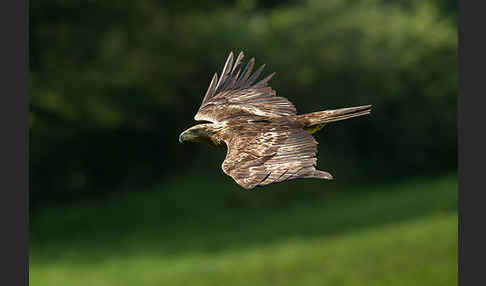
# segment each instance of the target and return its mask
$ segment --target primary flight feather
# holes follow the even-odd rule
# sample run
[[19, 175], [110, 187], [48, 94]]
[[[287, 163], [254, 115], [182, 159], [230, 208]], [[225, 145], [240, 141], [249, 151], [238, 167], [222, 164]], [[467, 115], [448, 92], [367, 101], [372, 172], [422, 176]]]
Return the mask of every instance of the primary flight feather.
[[224, 66], [220, 77], [215, 73], [198, 111], [194, 117], [196, 121], [206, 121], [211, 122], [196, 125], [182, 132], [179, 137], [179, 142], [188, 141], [199, 142], [227, 149], [227, 154], [222, 166], [223, 171], [230, 176], [241, 186], [248, 189], [273, 183], [300, 178], [317, 178], [330, 180], [334, 177], [330, 173], [315, 169], [316, 163], [317, 143], [311, 134], [315, 133], [327, 123], [369, 114], [371, 110], [371, 105], [320, 111], [297, 116], [295, 106], [285, 98], [276, 96], [276, 92], [267, 84], [275, 72], [256, 82], [264, 67], [264, 64], [252, 74], [255, 61], [253, 57], [242, 70], [241, 65], [244, 55], [241, 51], [236, 59], [231, 51]]

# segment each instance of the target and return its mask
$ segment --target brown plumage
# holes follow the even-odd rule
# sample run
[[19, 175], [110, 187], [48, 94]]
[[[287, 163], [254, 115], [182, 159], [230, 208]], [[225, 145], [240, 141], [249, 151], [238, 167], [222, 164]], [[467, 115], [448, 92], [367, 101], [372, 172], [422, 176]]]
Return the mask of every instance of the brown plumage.
[[282, 181], [300, 178], [308, 178], [333, 179], [332, 174], [315, 169], [316, 163], [317, 143], [311, 134], [315, 133], [328, 123], [368, 114], [371, 110], [371, 105], [322, 111], [299, 115], [291, 102], [285, 98], [276, 96], [276, 92], [266, 83], [273, 77], [274, 73], [257, 82], [255, 82], [263, 69], [264, 64], [252, 74], [255, 59], [251, 59], [243, 70], [239, 67], [244, 56], [241, 51], [233, 64], [234, 57], [232, 51], [225, 64], [219, 80], [217, 74], [214, 75], [200, 107], [194, 118], [198, 121], [209, 121], [210, 123], [198, 124], [181, 133], [179, 141], [193, 141], [227, 149], [227, 154], [222, 166], [223, 171], [234, 179], [238, 184], [247, 189]]

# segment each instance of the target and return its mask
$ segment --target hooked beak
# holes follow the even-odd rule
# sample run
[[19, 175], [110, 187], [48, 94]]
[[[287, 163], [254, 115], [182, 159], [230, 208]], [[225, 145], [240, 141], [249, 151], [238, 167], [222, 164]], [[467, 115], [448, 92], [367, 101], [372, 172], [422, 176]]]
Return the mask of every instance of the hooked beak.
[[181, 133], [179, 137], [179, 142], [181, 143], [187, 140], [190, 136], [190, 134], [189, 134], [185, 131]]

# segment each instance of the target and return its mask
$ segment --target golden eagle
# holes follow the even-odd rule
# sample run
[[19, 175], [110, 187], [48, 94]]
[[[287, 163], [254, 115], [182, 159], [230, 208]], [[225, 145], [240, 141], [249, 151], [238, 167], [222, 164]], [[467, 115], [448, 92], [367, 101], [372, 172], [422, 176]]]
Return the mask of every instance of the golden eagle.
[[276, 92], [267, 83], [275, 73], [269, 75], [260, 81], [256, 82], [265, 65], [260, 66], [252, 75], [255, 59], [251, 58], [243, 70], [239, 68], [244, 55], [241, 51], [235, 61], [232, 51], [228, 57], [220, 77], [215, 73], [198, 111], [194, 118], [197, 121], [205, 121], [210, 123], [198, 124], [182, 132], [179, 137], [179, 142], [188, 141], [199, 142], [227, 149], [227, 154], [222, 166], [223, 171], [234, 179], [238, 184], [247, 189], [298, 178], [317, 178], [330, 180], [334, 177], [330, 173], [315, 169], [316, 163], [317, 143], [311, 134], [315, 133], [327, 123], [369, 114], [371, 110], [371, 105], [321, 111], [300, 115], [296, 115], [296, 109], [292, 103], [285, 98], [276, 96]]

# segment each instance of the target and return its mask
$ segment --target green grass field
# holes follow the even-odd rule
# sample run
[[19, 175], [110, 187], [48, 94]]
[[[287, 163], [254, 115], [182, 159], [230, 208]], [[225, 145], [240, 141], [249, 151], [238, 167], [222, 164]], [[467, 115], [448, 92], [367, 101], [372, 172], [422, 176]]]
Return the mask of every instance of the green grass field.
[[[292, 203], [274, 205], [271, 200], [279, 193], [230, 193], [224, 198], [225, 192], [236, 192], [232, 189], [220, 191], [223, 198], [211, 200], [220, 196], [189, 193], [178, 190], [192, 186], [193, 181], [168, 185], [164, 192], [135, 193], [129, 192], [97, 204], [84, 203], [74, 206], [36, 212], [31, 217], [30, 285], [275, 285], [457, 285], [457, 176], [448, 176], [426, 180], [415, 180], [399, 184], [360, 188], [347, 187], [345, 191], [332, 191], [297, 199]], [[306, 187], [315, 188], [319, 183], [307, 183]], [[283, 190], [280, 195], [289, 195]]]

